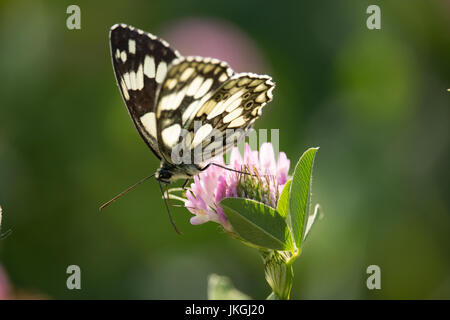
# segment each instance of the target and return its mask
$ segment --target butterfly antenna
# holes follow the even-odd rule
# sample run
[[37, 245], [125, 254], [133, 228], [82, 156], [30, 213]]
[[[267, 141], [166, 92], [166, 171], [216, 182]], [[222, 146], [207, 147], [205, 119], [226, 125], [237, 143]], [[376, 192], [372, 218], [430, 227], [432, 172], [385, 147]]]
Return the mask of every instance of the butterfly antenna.
[[203, 171], [205, 170], [211, 165], [213, 165], [229, 171], [242, 174], [254, 176], [258, 176], [258, 175], [247, 172], [242, 171], [233, 169], [219, 164], [214, 163], [210, 163], [207, 165], [202, 169], [199, 171]]
[[178, 229], [175, 224], [171, 214], [169, 208], [166, 197], [164, 196], [164, 192], [160, 181], [158, 180], [159, 185], [160, 187], [161, 193], [164, 199], [164, 201], [168, 214], [170, 221], [174, 229], [177, 233], [181, 235], [182, 234]]
[[133, 189], [147, 180], [153, 177], [156, 174], [152, 174], [152, 175], [146, 177], [142, 179], [136, 183], [120, 193], [110, 200], [102, 205], [99, 209], [99, 211], [103, 210], [104, 208], [108, 206], [122, 196]]

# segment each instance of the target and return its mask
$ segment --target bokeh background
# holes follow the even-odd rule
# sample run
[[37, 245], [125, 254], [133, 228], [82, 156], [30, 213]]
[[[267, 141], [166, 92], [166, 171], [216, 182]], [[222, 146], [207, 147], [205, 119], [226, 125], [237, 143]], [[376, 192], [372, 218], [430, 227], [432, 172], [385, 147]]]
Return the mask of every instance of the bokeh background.
[[[320, 146], [314, 173], [313, 198], [323, 206], [324, 216], [314, 227], [301, 257], [296, 262], [292, 299], [450, 299], [449, 131], [450, 81], [450, 2], [444, 0], [364, 1], [359, 0], [281, 1], [35, 1], [0, 1], [0, 204], [3, 208], [2, 232], [12, 228], [12, 235], [0, 241], [0, 298], [38, 297], [56, 299], [206, 299], [207, 278], [212, 272], [230, 277], [237, 288], [254, 298], [263, 299], [271, 292], [264, 279], [262, 263], [257, 252], [224, 235], [215, 224], [189, 225], [190, 212], [181, 208], [171, 209], [183, 236], [177, 235], [170, 226], [157, 184], [149, 181], [99, 214], [98, 205], [157, 168], [157, 160], [141, 140], [128, 115], [116, 85], [109, 53], [108, 31], [112, 25], [121, 21], [162, 36], [184, 55], [212, 56], [228, 61], [235, 70], [270, 74], [277, 83], [273, 102], [267, 107], [255, 128], [280, 128], [280, 147], [294, 163], [309, 146]], [[81, 266], [82, 290], [66, 289], [66, 267], [72, 264]], [[366, 9], [371, 3], [381, 6], [381, 30], [366, 29]], [[373, 263], [381, 268], [382, 290], [368, 291], [366, 268]], [[66, 8], [73, 3], [81, 7], [81, 30], [66, 29]]]

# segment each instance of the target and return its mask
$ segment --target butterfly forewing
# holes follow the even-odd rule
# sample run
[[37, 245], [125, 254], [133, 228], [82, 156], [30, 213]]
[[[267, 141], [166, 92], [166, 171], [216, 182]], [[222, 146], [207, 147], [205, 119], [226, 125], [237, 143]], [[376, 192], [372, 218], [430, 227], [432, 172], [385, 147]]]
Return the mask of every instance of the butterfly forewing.
[[117, 82], [131, 117], [139, 133], [158, 158], [161, 158], [161, 153], [158, 147], [157, 138], [156, 114], [155, 111], [156, 107], [157, 91], [163, 82], [172, 62], [180, 56], [176, 51], [171, 49], [165, 41], [153, 35], [123, 24], [117, 24], [111, 28], [110, 35], [111, 54]]

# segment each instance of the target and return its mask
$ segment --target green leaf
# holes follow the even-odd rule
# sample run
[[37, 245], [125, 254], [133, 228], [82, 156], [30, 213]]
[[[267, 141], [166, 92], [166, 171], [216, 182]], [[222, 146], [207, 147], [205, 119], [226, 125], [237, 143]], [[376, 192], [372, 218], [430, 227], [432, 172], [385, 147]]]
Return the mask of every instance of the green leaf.
[[208, 285], [207, 292], [208, 300], [247, 300], [251, 299], [249, 296], [236, 289], [231, 282], [229, 278], [224, 276], [220, 276], [216, 274], [211, 274], [208, 278]]
[[260, 202], [248, 199], [240, 198], [226, 198], [219, 202], [234, 230], [242, 239], [260, 247], [278, 250], [284, 250], [288, 251], [293, 250], [293, 244], [290, 231], [283, 217], [274, 209]]
[[279, 198], [276, 210], [283, 218], [287, 218], [289, 211], [289, 193], [292, 180], [292, 179], [286, 183]]
[[290, 219], [292, 226], [292, 231], [295, 243], [298, 249], [301, 249], [302, 240], [303, 240], [306, 228], [306, 224], [309, 214], [309, 206], [311, 190], [312, 174], [312, 170], [316, 152], [320, 148], [310, 148], [302, 155], [296, 166], [291, 184], [289, 202]]
[[270, 292], [272, 293], [265, 299], [268, 300], [280, 300], [280, 299], [274, 292]]
[[314, 211], [312, 215], [309, 215], [305, 229], [305, 231], [303, 241], [306, 239], [309, 234], [310, 231], [316, 220], [316, 219], [320, 213], [321, 209], [319, 204], [316, 204], [314, 208]]

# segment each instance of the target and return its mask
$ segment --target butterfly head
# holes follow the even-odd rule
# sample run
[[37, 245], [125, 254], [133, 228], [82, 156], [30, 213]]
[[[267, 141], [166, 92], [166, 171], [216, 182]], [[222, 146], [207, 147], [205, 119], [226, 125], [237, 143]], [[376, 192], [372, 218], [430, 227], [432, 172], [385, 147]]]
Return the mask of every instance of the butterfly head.
[[158, 169], [155, 174], [155, 178], [159, 181], [166, 184], [170, 184], [173, 181], [172, 176], [173, 178], [173, 174], [171, 170], [167, 168], [162, 167]]
[[192, 164], [181, 164], [175, 165], [162, 160], [160, 168], [159, 167], [155, 174], [155, 177], [158, 181], [166, 184], [170, 184], [180, 179], [191, 179], [195, 175], [200, 172], [199, 166]]

